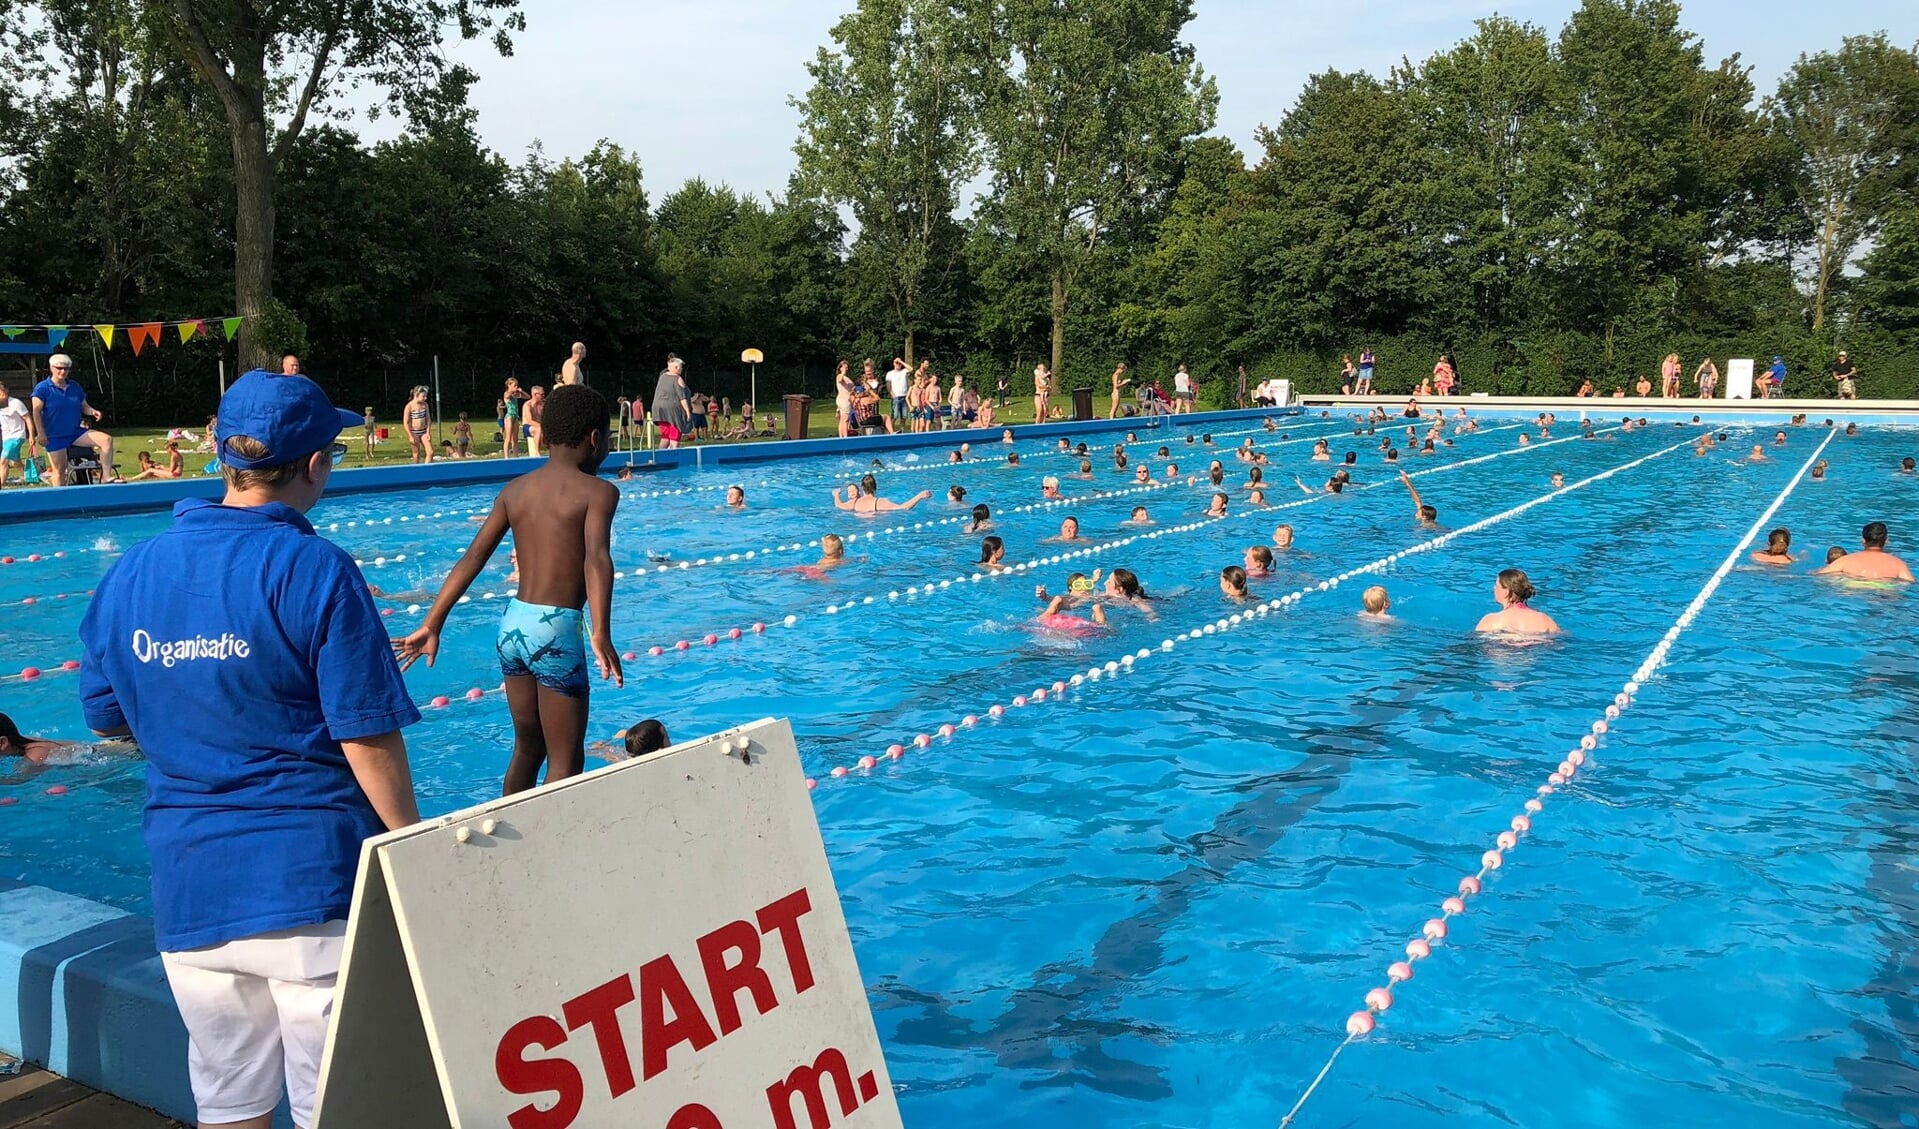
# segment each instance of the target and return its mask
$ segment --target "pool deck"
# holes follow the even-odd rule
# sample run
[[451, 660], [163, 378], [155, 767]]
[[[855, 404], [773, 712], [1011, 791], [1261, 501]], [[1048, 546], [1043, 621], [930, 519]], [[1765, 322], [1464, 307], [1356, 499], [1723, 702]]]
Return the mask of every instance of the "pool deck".
[[[0, 1076], [0, 1129], [187, 1129], [184, 1124], [48, 1072], [28, 1066], [15, 1076]], [[1, 1055], [0, 1065], [10, 1065]]]
[[[1563, 416], [1585, 413], [1601, 419], [1617, 412], [1666, 418], [1698, 416], [1735, 422], [1783, 422], [1782, 418], [1801, 413], [1820, 423], [1829, 417], [1837, 422], [1919, 422], [1919, 400], [1855, 400], [1783, 398], [1764, 400], [1626, 398], [1531, 397], [1470, 394], [1463, 396], [1421, 398], [1423, 409], [1466, 407], [1470, 412], [1486, 411], [1535, 413], [1547, 410]], [[1298, 405], [1314, 410], [1383, 408], [1396, 417], [1412, 395], [1337, 396], [1304, 396], [1299, 398]]]

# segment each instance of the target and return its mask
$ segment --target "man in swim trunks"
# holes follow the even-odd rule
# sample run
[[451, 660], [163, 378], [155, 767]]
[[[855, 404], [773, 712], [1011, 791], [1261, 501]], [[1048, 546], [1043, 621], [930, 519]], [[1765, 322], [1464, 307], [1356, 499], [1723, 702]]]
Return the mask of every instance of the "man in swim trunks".
[[71, 449], [81, 448], [81, 454], [97, 453], [103, 481], [118, 481], [113, 469], [113, 438], [104, 432], [89, 428], [86, 421], [102, 419], [102, 413], [88, 405], [85, 389], [77, 382], [70, 379], [71, 359], [67, 354], [55, 354], [49, 358], [49, 376], [34, 387], [32, 395], [33, 430], [48, 455], [52, 472], [51, 486], [65, 486]]
[[1816, 571], [1813, 575], [1833, 575], [1856, 579], [1911, 582], [1915, 579], [1905, 562], [1885, 550], [1889, 531], [1884, 523], [1875, 521], [1862, 528], [1862, 549], [1834, 560]]
[[[433, 664], [448, 613], [470, 587], [508, 531], [529, 552], [520, 561], [520, 587], [503, 614], [497, 645], [514, 730], [514, 747], [503, 785], [507, 795], [534, 787], [544, 762], [548, 783], [578, 774], [583, 768], [590, 687], [587, 646], [602, 678], [623, 686], [623, 671], [609, 632], [613, 571], [609, 534], [620, 488], [597, 475], [608, 450], [609, 408], [603, 396], [585, 385], [563, 385], [547, 396], [543, 421], [549, 455], [545, 465], [508, 483], [417, 630], [393, 643], [403, 669], [423, 655]], [[582, 640], [582, 605], [591, 606], [590, 641]]]
[[1855, 375], [1855, 369], [1846, 351], [1842, 350], [1838, 354], [1837, 360], [1833, 367], [1832, 376], [1836, 383], [1838, 398], [1851, 400], [1857, 398]]

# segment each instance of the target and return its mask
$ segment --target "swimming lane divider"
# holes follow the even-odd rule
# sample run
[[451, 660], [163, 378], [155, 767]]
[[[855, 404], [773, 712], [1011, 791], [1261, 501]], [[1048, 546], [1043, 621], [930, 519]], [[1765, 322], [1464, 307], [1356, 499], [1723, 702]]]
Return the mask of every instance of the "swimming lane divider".
[[1545, 802], [1588, 765], [1601, 740], [1666, 662], [1672, 647], [1697, 618], [1723, 582], [1818, 459], [1833, 437], [1830, 431], [1778, 495], [1756, 519], [1630, 677], [1540, 785], [1481, 856], [1478, 872], [1460, 878], [1456, 893], [1442, 900], [1439, 915], [1422, 923], [1421, 935], [1405, 943], [1405, 960], [1392, 962], [1385, 971], [1386, 984], [1371, 988], [1363, 998], [1364, 1008], [1347, 1016], [1345, 1036], [1278, 1125], [1286, 1129], [1327, 1076], [1341, 1052], [1376, 1028], [1376, 1016], [1394, 1005], [1393, 988], [1413, 978], [1413, 963], [1431, 956], [1433, 944], [1447, 938], [1449, 919], [1464, 913], [1467, 899], [1481, 893], [1489, 875], [1503, 866], [1506, 854], [1516, 848], [1522, 836], [1531, 830], [1533, 818], [1543, 813]]
[[[984, 711], [989, 718], [1002, 718], [1007, 711], [1046, 701], [1050, 695], [1055, 701], [1089, 683], [1132, 671], [1136, 665], [1188, 643], [1247, 626], [1299, 602], [1315, 592], [1328, 592], [1343, 582], [1387, 569], [1407, 557], [1442, 548], [1456, 539], [1511, 520], [1537, 507], [1692, 445], [1691, 437], [1556, 489], [1474, 523], [1444, 533], [1282, 596], [1257, 602], [1245, 611], [1237, 612], [1163, 640], [1157, 649], [1141, 648], [1024, 694], [1016, 694], [1008, 700], [992, 702]], [[935, 736], [951, 739], [959, 730], [978, 726], [980, 716], [968, 713], [957, 721], [939, 725], [934, 733], [919, 732], [907, 742], [887, 745], [883, 756], [898, 760], [909, 747], [924, 749], [931, 745]], [[880, 756], [863, 755], [852, 765], [836, 765], [828, 773], [834, 780], [877, 767]], [[1497, 454], [1515, 454], [1535, 447], [1529, 446]], [[808, 777], [808, 789], [816, 788], [818, 781]]]
[[[958, 463], [947, 460], [924, 460], [912, 463], [885, 464], [870, 469], [887, 473], [914, 473], [979, 465], [998, 466], [1004, 460], [992, 461], [988, 454], [996, 451], [1003, 455], [1011, 452], [1005, 443], [990, 443], [973, 447], [974, 457]], [[1349, 420], [1310, 418], [1305, 423], [1286, 428], [1288, 432], [1308, 426], [1328, 426], [1329, 431], [1256, 445], [1256, 449], [1317, 440], [1341, 433], [1351, 426]], [[1148, 454], [1137, 458], [1151, 458], [1159, 446], [1166, 446], [1172, 453], [1171, 457], [1177, 460], [1180, 451], [1228, 453], [1238, 448], [1207, 448], [1197, 444], [1187, 446], [1182, 439], [1177, 442], [1152, 442], [1141, 440], [1129, 445], [1133, 450], [1150, 449]], [[1041, 458], [1063, 456], [1093, 458], [1095, 454], [1110, 453], [1111, 444], [1094, 447], [1089, 444], [1087, 455], [1079, 456], [1075, 450], [1054, 448], [1021, 453], [1022, 463]], [[1229, 438], [1265, 433], [1264, 426], [1258, 428], [1207, 433], [1219, 438]]]
[[[876, 595], [867, 595], [824, 606], [817, 615], [839, 615], [863, 607], [933, 596], [983, 581], [1023, 574], [1044, 566], [1071, 562], [1130, 545], [1250, 517], [1258, 517], [1319, 502], [1330, 495], [1320, 492], [1307, 497], [1160, 528], [1100, 543], [1040, 556], [993, 571], [976, 570], [891, 590], [883, 601]], [[623, 654], [625, 662], [637, 659], [641, 651], [652, 658], [691, 651], [697, 645], [712, 647], [723, 641], [739, 640], [750, 634], [765, 634], [770, 624], [761, 620], [720, 627], [671, 642], [654, 643]], [[1534, 449], [1530, 446], [1514, 448], [1408, 473], [1408, 477], [1423, 476]], [[792, 612], [773, 622], [786, 628], [796, 628], [807, 616]], [[1395, 478], [1354, 487], [1354, 492], [1396, 484]], [[1568, 437], [1536, 445], [1542, 447], [1577, 438]], [[1175, 486], [1180, 482], [1168, 482], [1161, 486]]]

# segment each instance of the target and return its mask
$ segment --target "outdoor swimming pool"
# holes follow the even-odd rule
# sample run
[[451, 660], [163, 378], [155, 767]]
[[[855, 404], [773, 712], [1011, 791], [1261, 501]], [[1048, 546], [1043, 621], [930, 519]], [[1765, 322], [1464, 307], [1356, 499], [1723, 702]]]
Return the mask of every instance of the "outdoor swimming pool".
[[[1417, 527], [1406, 492], [1344, 418], [1212, 425], [1234, 501], [1227, 519], [1199, 524], [1209, 488], [1135, 485], [1094, 438], [1094, 481], [1061, 478], [1071, 504], [1038, 509], [1041, 478], [1077, 469], [1037, 439], [948, 468], [939, 449], [879, 478], [885, 496], [936, 495], [911, 513], [868, 520], [834, 513], [826, 494], [871, 460], [838, 457], [634, 479], [616, 525], [614, 631], [630, 660], [625, 690], [595, 689], [595, 738], [652, 715], [681, 739], [768, 715], [792, 718], [906, 1122], [911, 1125], [1272, 1126], [1345, 1038], [1345, 1021], [1627, 683], [1771, 505], [1804, 554], [1856, 543], [1864, 521], [1890, 523], [1895, 551], [1919, 556], [1919, 479], [1896, 470], [1919, 436], [1889, 425], [1837, 431], [1730, 426], [1724, 447], [1695, 457], [1693, 426], [1653, 428], [1517, 446], [1518, 421], [1491, 419], [1436, 457], [1404, 459], [1443, 530]], [[1912, 593], [1854, 588], [1746, 563], [1744, 552], [1571, 782], [1559, 788], [1370, 1035], [1347, 1047], [1295, 1125], [1915, 1125], [1919, 1096], [1919, 622]], [[109, 759], [1, 777], [0, 875], [145, 911], [139, 764]], [[493, 593], [504, 593], [504, 554], [449, 625], [440, 665], [408, 673], [417, 700], [451, 699], [408, 733], [423, 811], [434, 815], [496, 795], [505, 762], [506, 710], [495, 686]], [[157, 516], [0, 526], [6, 554], [50, 556], [2, 572], [9, 670], [70, 660], [85, 594], [119, 549], [163, 526]], [[388, 592], [435, 587], [493, 491], [472, 488], [335, 498], [312, 516]], [[1095, 566], [1132, 568], [1155, 598], [1156, 623], [1122, 609], [1099, 635], [1035, 632], [1033, 587]], [[1532, 647], [1474, 637], [1497, 570], [1524, 566], [1567, 636]], [[31, 733], [83, 739], [72, 674], [0, 680], [0, 707]], [[993, 508], [1012, 563], [1084, 549], [1090, 555], [975, 582], [978, 548], [942, 497], [954, 482]], [[1227, 604], [1216, 576], [1286, 521], [1299, 541], [1252, 590], [1278, 610]], [[1320, 434], [1359, 454], [1355, 491], [1307, 497], [1293, 486]], [[1231, 446], [1250, 436], [1270, 455], [1273, 510], [1251, 511]], [[822, 531], [859, 532], [852, 564], [820, 581], [798, 571]], [[1183, 472], [1205, 473], [1207, 454], [1179, 429], [1141, 433], [1134, 466], [1166, 442]], [[1376, 580], [1392, 592], [1393, 621], [1359, 620], [1359, 590]], [[1043, 545], [1072, 514], [1088, 544]], [[730, 482], [748, 487], [746, 513], [716, 510]], [[1802, 475], [1822, 444], [1826, 479]], [[1122, 525], [1137, 504], [1159, 524]], [[419, 619], [395, 602], [395, 633]]]

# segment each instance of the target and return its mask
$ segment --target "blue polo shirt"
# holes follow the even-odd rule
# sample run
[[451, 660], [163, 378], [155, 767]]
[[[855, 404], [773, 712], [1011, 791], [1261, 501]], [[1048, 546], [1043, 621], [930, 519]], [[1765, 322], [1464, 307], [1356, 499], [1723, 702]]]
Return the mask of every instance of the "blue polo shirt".
[[41, 440], [48, 451], [63, 451], [85, 431], [82, 410], [87, 401], [86, 392], [78, 381], [69, 379], [64, 390], [48, 378], [40, 381], [33, 389], [32, 396], [41, 401], [41, 417], [46, 430]]
[[155, 936], [161, 951], [176, 951], [347, 917], [362, 840], [385, 829], [351, 772], [339, 742], [383, 735], [418, 721], [365, 580], [347, 553], [317, 535], [304, 517], [288, 506], [232, 507], [196, 500], [178, 503], [171, 528], [128, 551], [103, 577], [81, 626], [83, 707], [89, 727], [107, 732], [127, 725], [148, 758], [143, 830], [151, 858]]

